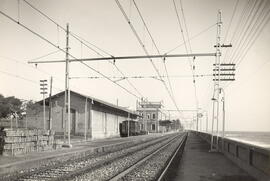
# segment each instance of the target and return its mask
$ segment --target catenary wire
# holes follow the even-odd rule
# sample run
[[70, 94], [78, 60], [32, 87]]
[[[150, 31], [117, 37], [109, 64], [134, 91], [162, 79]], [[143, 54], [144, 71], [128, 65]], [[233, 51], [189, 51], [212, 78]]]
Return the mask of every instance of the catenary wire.
[[[187, 45], [184, 34], [183, 27], [182, 27], [180, 18], [177, 8], [175, 0], [171, 0], [173, 1], [174, 9], [176, 14], [177, 20], [180, 30], [182, 37], [186, 52], [189, 53], [187, 46]], [[194, 75], [193, 78], [193, 84], [195, 97], [196, 107], [198, 110], [198, 98], [197, 94], [196, 81]], [[188, 58], [189, 63], [192, 74], [193, 75], [195, 74], [194, 70], [195, 66], [194, 65], [194, 60], [193, 62]], [[189, 50], [192, 51], [191, 49]], [[191, 44], [190, 47], [191, 48]]]
[[[254, 44], [254, 43], [260, 35], [262, 32], [265, 26], [269, 23], [270, 19], [270, 9], [268, 9], [268, 10], [264, 15], [260, 25], [254, 35], [252, 40], [250, 39], [249, 45], [247, 47], [243, 55], [238, 61], [237, 67], [239, 68], [240, 64], [244, 59], [250, 49]], [[225, 89], [230, 85], [233, 83], [231, 82], [229, 83], [228, 84], [224, 86], [224, 90]]]
[[[1, 14], [12, 21], [16, 23], [33, 34], [45, 41], [56, 48], [57, 48], [63, 52], [66, 53], [66, 51], [65, 50], [60, 48], [56, 45], [41, 35], [37, 33], [23, 24], [19, 22], [18, 22], [10, 16], [5, 13], [1, 11], [0, 10], [0, 14]], [[140, 99], [140, 97], [130, 91], [121, 85], [115, 82], [109, 78], [104, 74], [97, 70], [93, 68], [87, 64], [81, 61], [69, 53], [69, 57], [70, 56], [75, 59], [77, 60], [90, 69], [99, 74], [103, 76], [108, 80], [117, 85], [123, 89], [131, 95], [132, 95], [138, 99]]]
[[[128, 23], [131, 29], [138, 41], [146, 55], [149, 55], [148, 51], [146, 49], [144, 44], [136, 31], [136, 30], [132, 24], [130, 20], [124, 10], [122, 6], [118, 0], [115, 0], [116, 3], [125, 19]], [[179, 109], [169, 90], [165, 82], [163, 81], [162, 80], [163, 85], [164, 85], [167, 92], [168, 92], [169, 96], [177, 109], [179, 110]], [[151, 58], [150, 57], [150, 62], [152, 65], [154, 69], [160, 78], [161, 75], [155, 64], [153, 62]], [[159, 79], [163, 80], [162, 78]]]
[[[113, 55], [104, 50], [97, 46], [92, 43], [91, 43], [80, 36], [70, 31], [69, 34], [83, 45], [87, 47], [89, 49], [94, 52], [98, 55], [102, 57], [104, 57], [105, 56], [101, 54], [97, 51], [98, 50], [105, 54], [110, 56], [113, 57]], [[43, 16], [49, 20], [57, 26], [57, 30], [60, 28], [64, 31], [66, 32], [66, 28], [65, 28], [58, 23], [43, 12], [30, 3], [26, 0], [22, 0], [33, 9], [35, 10]], [[131, 87], [142, 97], [144, 97], [143, 96], [139, 90], [127, 79], [126, 80]], [[107, 61], [114, 66], [119, 73], [123, 76], [125, 76], [124, 74], [116, 64], [115, 66], [115, 63], [111, 61]], [[95, 48], [90, 47], [89, 45], [93, 46]], [[58, 46], [59, 44], [59, 40], [58, 41]], [[59, 38], [59, 37], [57, 38], [58, 40]], [[98, 49], [96, 50], [94, 49]]]
[[[233, 43], [236, 36], [242, 28], [241, 27], [243, 24], [247, 11], [249, 11], [251, 7], [251, 4], [252, 0], [249, 0], [245, 5], [243, 8], [239, 18], [238, 19], [237, 24], [236, 22], [236, 27], [234, 28], [234, 32], [232, 34], [230, 41], [231, 45]], [[227, 61], [227, 54], [228, 56], [231, 52], [231, 49], [226, 49], [225, 53], [223, 57], [223, 61], [222, 61], [223, 63]]]
[[[144, 19], [140, 10], [135, 0], [133, 0], [134, 5], [140, 17], [140, 18], [142, 21], [146, 30], [147, 30], [148, 35], [149, 35], [153, 45], [154, 45], [155, 48], [158, 54], [161, 55], [159, 48], [158, 48], [156, 43], [147, 25], [145, 20]], [[162, 61], [164, 66], [167, 77], [168, 82], [170, 90], [170, 92], [174, 100], [175, 100], [175, 98], [172, 87], [170, 79], [167, 68], [165, 61], [165, 59]]]

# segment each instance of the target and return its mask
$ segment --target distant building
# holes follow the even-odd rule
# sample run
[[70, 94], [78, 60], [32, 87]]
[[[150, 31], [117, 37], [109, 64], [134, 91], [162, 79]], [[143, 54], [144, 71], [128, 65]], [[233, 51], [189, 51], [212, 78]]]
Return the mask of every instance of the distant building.
[[137, 112], [140, 116], [139, 120], [140, 124], [140, 129], [151, 133], [157, 132], [161, 131], [159, 129], [159, 120], [163, 119], [162, 118], [162, 114], [161, 109], [163, 107], [162, 102], [150, 102], [140, 101], [142, 102], [137, 102], [137, 109], [136, 107]]
[[[120, 135], [119, 130], [119, 124], [128, 118], [133, 119], [137, 119], [138, 115], [131, 111], [125, 108], [117, 106], [95, 98], [80, 94], [74, 91], [70, 91], [71, 113], [71, 120], [70, 129], [71, 135], [85, 135], [86, 133], [87, 138], [95, 139], [96, 138], [102, 138], [118, 136]], [[56, 134], [62, 134], [67, 133], [67, 119], [64, 108], [64, 91], [51, 97], [52, 103], [52, 129], [56, 131]], [[37, 102], [35, 108], [27, 110], [27, 114], [26, 118], [28, 127], [43, 128], [44, 124], [43, 117], [43, 100]], [[46, 107], [46, 121], [45, 125], [46, 129], [49, 129], [49, 99], [47, 98], [45, 103]]]
[[168, 120], [160, 120], [159, 123], [160, 131], [164, 132], [168, 132], [172, 130], [172, 126], [170, 125], [172, 125], [172, 121]]

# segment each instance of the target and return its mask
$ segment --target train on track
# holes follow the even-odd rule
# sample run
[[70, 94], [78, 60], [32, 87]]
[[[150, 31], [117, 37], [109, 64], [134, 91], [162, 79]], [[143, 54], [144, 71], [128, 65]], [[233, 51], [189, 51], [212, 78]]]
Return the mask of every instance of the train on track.
[[134, 136], [146, 134], [146, 131], [140, 130], [140, 127], [139, 122], [132, 120], [126, 120], [121, 123], [120, 123], [119, 127], [120, 131], [120, 135], [121, 137]]

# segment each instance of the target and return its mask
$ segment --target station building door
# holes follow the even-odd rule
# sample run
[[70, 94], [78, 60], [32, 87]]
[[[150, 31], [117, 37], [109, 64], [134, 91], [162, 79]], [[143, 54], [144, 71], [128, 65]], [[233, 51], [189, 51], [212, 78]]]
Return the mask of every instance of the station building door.
[[71, 123], [70, 122], [71, 125], [71, 127], [70, 130], [71, 128], [70, 133], [71, 135], [75, 135], [76, 127], [76, 110], [74, 109], [70, 109], [70, 117], [71, 115], [70, 119]]
[[155, 124], [152, 124], [151, 127], [152, 131], [155, 131]]

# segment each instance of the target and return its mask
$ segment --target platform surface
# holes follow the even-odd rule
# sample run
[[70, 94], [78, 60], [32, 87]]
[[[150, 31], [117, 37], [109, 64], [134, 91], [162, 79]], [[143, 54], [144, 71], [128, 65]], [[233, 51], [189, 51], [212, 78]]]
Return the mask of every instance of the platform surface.
[[210, 146], [208, 143], [198, 136], [192, 133], [189, 133], [184, 151], [181, 159], [178, 165], [174, 169], [173, 178], [170, 180], [180, 181], [178, 180], [185, 181], [254, 181], [257, 180], [248, 175], [245, 171], [241, 169], [222, 154], [220, 153], [209, 152]]

